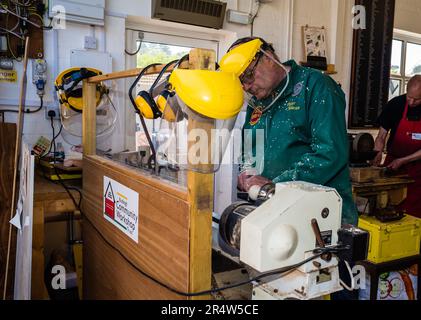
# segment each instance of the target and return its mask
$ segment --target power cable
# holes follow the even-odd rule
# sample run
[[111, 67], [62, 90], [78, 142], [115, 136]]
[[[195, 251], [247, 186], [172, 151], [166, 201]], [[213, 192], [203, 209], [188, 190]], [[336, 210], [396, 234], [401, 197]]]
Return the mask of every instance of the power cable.
[[138, 47], [136, 51], [132, 53], [127, 51], [127, 49], [125, 49], [125, 53], [128, 55], [132, 56], [137, 55], [140, 51], [142, 44], [144, 36], [142, 32], [139, 32], [139, 36], [138, 38], [139, 42]]
[[43, 96], [39, 96], [40, 100], [40, 105], [37, 109], [33, 110], [28, 109], [25, 111], [23, 112], [27, 114], [31, 114], [39, 112], [43, 107]]
[[[32, 114], [40, 111], [43, 107], [43, 98], [44, 97], [40, 96], [40, 105], [37, 109], [33, 110], [29, 109], [29, 108], [24, 111], [23, 112], [23, 113], [28, 114]], [[19, 111], [20, 110], [8, 109], [0, 109], [0, 113], [18, 113]]]
[[255, 1], [257, 2], [257, 9], [256, 13], [252, 16], [251, 21], [251, 27], [250, 34], [251, 32], [251, 37], [253, 37], [254, 33], [254, 22], [256, 18], [257, 17], [260, 10], [261, 5], [259, 1]]

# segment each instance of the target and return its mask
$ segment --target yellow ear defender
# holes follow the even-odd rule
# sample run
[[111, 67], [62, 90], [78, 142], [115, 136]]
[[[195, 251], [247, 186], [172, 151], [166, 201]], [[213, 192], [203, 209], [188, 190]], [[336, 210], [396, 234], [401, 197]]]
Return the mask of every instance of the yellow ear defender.
[[[163, 112], [164, 112], [165, 104], [157, 104], [154, 99], [152, 94], [155, 87], [158, 83], [164, 74], [171, 65], [178, 64], [180, 60], [174, 60], [165, 65], [161, 71], [148, 91], [140, 91], [136, 97], [135, 102], [136, 107], [143, 117], [147, 119], [156, 119], [161, 117]], [[140, 79], [140, 78], [135, 81], [137, 83]]]
[[183, 115], [182, 110], [175, 95], [175, 92], [170, 90], [166, 89], [158, 96], [157, 101], [158, 106], [162, 112], [162, 118], [169, 122], [178, 122], [183, 119]]
[[140, 91], [137, 96], [135, 100], [136, 105], [137, 109], [141, 112], [142, 116], [147, 119], [156, 119], [161, 117], [162, 113], [162, 112], [148, 91]]
[[[85, 79], [102, 74], [102, 71], [92, 68], [71, 68], [65, 70], [59, 74], [56, 78], [55, 83], [55, 88], [60, 104], [73, 110], [77, 112], [82, 112], [83, 108], [82, 89], [80, 85], [80, 82]], [[96, 105], [99, 105], [103, 95], [108, 91], [105, 85], [101, 84], [97, 84], [96, 89]]]

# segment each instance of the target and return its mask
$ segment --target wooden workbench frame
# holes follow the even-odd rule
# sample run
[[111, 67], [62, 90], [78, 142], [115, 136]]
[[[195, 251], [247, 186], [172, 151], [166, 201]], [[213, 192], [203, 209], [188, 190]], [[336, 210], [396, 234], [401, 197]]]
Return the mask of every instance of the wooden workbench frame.
[[[84, 299], [187, 299], [153, 282], [141, 273], [144, 272], [165, 284], [182, 292], [196, 292], [211, 289], [212, 217], [213, 195], [213, 174], [187, 173], [187, 189], [160, 178], [123, 165], [96, 155], [96, 134], [95, 130], [96, 118], [95, 86], [101, 81], [133, 77], [139, 74], [140, 68], [91, 78], [83, 82], [83, 145], [84, 151], [83, 200], [84, 280]], [[103, 218], [103, 179], [104, 175], [139, 193], [139, 240], [137, 244]], [[209, 50], [194, 49], [190, 52], [188, 68], [193, 69], [215, 70], [215, 53]], [[150, 70], [148, 73], [158, 73], [162, 66]]]

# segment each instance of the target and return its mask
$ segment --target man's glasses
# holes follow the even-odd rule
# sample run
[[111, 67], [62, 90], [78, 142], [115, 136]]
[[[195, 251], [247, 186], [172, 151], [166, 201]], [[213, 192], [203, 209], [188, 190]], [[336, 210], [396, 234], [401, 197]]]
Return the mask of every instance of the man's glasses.
[[262, 55], [260, 54], [259, 54], [254, 64], [250, 69], [250, 67], [239, 77], [240, 81], [243, 85], [252, 83], [254, 80], [254, 73], [256, 68], [259, 63], [260, 59]]

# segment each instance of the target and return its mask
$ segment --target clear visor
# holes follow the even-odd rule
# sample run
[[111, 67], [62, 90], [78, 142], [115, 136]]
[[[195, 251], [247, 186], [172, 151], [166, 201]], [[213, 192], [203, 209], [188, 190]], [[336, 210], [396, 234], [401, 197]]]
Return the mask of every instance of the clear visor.
[[187, 170], [203, 173], [213, 173], [217, 171], [221, 165], [224, 154], [231, 138], [232, 132], [237, 116], [224, 120], [213, 119], [202, 115], [194, 111], [190, 108], [176, 95], [168, 98], [164, 109], [161, 123], [157, 136], [157, 164], [161, 167], [167, 167], [168, 169]]

